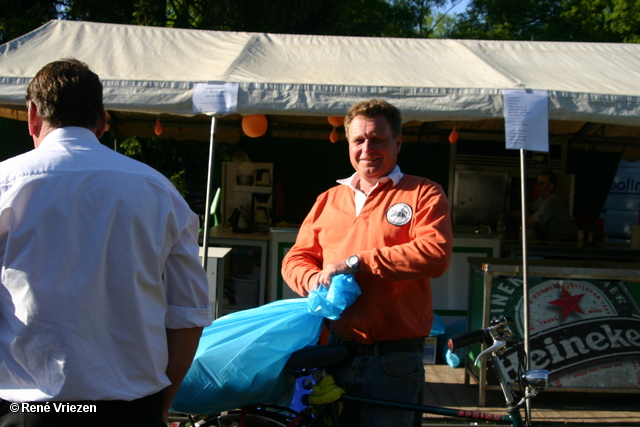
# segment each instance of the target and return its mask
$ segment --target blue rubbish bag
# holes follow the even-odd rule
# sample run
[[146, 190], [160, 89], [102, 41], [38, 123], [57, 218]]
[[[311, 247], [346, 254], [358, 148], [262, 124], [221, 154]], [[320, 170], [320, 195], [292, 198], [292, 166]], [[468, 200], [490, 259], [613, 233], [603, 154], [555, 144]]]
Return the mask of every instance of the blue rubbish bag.
[[447, 364], [453, 368], [457, 368], [464, 365], [464, 359], [466, 355], [466, 347], [459, 348], [454, 352], [448, 349], [447, 345], [448, 339], [454, 336], [467, 331], [467, 318], [465, 317], [446, 327], [444, 334], [438, 342], [438, 354], [445, 360]]
[[338, 275], [333, 278], [331, 285], [328, 289], [322, 286], [310, 293], [307, 299], [310, 313], [327, 318], [331, 320], [338, 320], [343, 310], [353, 303], [357, 297], [361, 294], [360, 288], [357, 284], [353, 275]]
[[430, 337], [437, 337], [445, 333], [446, 327], [446, 325], [444, 321], [438, 314], [434, 312], [433, 314], [434, 318], [430, 334]]
[[238, 408], [257, 403], [280, 404], [291, 401], [294, 389], [294, 378], [291, 372], [284, 368], [289, 356], [295, 351], [318, 342], [324, 316], [335, 320], [360, 294], [360, 290], [352, 275], [339, 275], [334, 277], [330, 289], [322, 287], [311, 292], [307, 298], [276, 301], [254, 309], [244, 310], [221, 317], [204, 330], [191, 367], [184, 380], [172, 405], [171, 411], [192, 414], [212, 414]]

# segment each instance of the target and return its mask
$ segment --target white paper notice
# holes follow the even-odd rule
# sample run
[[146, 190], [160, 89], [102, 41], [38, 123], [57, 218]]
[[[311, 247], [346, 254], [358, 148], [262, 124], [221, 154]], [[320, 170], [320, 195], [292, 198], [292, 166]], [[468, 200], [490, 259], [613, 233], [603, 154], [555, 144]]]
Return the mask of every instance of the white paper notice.
[[503, 90], [504, 105], [506, 149], [523, 149], [532, 151], [549, 152], [548, 123], [548, 91]]
[[193, 112], [210, 113], [233, 113], [237, 111], [238, 83], [196, 83], [194, 85], [192, 98]]

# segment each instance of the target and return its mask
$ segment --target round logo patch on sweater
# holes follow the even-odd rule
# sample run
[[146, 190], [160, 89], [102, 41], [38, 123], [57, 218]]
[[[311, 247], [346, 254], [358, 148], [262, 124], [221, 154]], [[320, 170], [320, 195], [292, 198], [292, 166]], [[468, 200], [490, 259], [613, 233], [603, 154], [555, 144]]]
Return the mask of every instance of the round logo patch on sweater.
[[408, 204], [404, 203], [398, 203], [388, 208], [386, 215], [388, 222], [392, 224], [397, 226], [401, 226], [407, 224], [411, 220], [412, 216], [412, 208]]

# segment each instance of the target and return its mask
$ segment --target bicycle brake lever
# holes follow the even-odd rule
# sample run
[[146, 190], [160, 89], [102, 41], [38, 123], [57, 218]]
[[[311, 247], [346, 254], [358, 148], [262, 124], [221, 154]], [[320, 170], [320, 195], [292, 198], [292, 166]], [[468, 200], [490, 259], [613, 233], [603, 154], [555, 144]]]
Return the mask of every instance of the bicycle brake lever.
[[474, 363], [474, 366], [477, 366], [481, 359], [486, 355], [495, 352], [500, 349], [506, 347], [506, 341], [496, 340], [495, 340], [493, 345], [489, 348], [480, 353], [477, 357]]

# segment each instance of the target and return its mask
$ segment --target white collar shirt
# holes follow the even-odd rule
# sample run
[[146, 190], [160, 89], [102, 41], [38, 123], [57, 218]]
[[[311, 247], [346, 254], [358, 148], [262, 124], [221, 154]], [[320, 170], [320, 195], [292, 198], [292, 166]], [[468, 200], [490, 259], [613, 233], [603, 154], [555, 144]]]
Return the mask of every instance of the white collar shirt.
[[381, 184], [392, 180], [392, 185], [395, 186], [403, 178], [403, 174], [397, 164], [390, 174], [379, 179], [375, 186], [371, 189], [369, 193], [365, 193], [356, 187], [361, 178], [359, 176], [356, 171], [351, 177], [343, 179], [337, 180], [338, 184], [346, 185], [354, 190], [354, 199], [356, 214], [356, 216], [359, 216], [369, 194], [376, 190]]
[[168, 179], [148, 166], [119, 154], [100, 143], [90, 130], [77, 127], [65, 127], [50, 132], [38, 148], [0, 163], [0, 398], [14, 402], [60, 400], [131, 400], [158, 392], [170, 384], [165, 372], [168, 360], [165, 330], [206, 326], [211, 323], [207, 277], [198, 259], [198, 219]]

